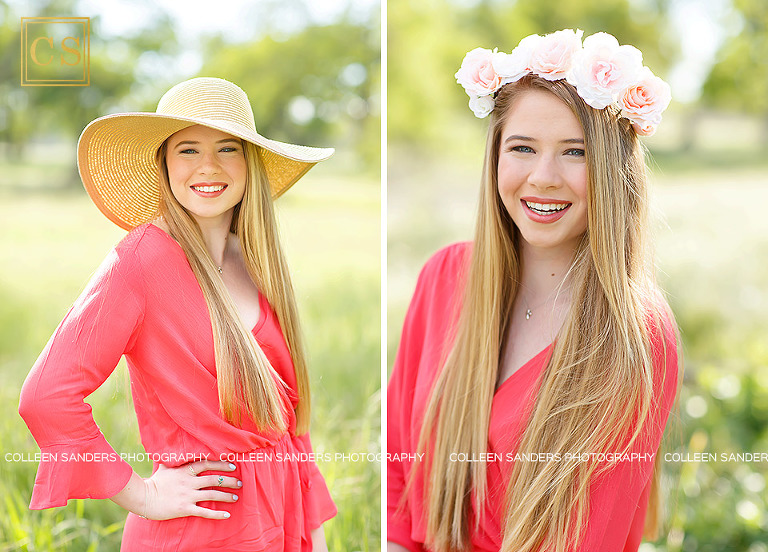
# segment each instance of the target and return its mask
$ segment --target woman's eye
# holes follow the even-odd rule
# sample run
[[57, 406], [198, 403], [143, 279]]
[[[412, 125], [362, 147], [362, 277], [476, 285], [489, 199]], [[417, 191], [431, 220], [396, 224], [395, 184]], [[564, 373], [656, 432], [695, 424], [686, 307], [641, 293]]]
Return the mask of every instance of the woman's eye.
[[515, 146], [511, 148], [511, 151], [514, 151], [522, 153], [534, 153], [534, 151], [531, 147], [523, 145], [518, 145], [520, 146]]
[[585, 153], [584, 149], [577, 148], [573, 148], [566, 151], [565, 153], [569, 156], [584, 157]]
[[197, 153], [197, 151], [193, 149], [189, 148], [180, 151], [181, 154], [192, 154]]
[[225, 147], [221, 149], [220, 152], [228, 153], [229, 152], [236, 152], [238, 148], [234, 147]]

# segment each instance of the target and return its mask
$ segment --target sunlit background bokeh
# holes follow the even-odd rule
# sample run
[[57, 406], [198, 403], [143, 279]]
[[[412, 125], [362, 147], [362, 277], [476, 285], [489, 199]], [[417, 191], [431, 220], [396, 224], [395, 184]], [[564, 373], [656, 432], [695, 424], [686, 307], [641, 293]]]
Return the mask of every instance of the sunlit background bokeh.
[[[0, 551], [118, 551], [125, 513], [109, 501], [70, 501], [69, 507], [37, 512], [27, 510], [37, 464], [12, 460], [6, 453], [34, 454], [39, 450], [16, 412], [21, 383], [58, 323], [108, 251], [125, 234], [97, 211], [83, 191], [75, 165], [76, 140], [87, 123], [98, 116], [121, 111], [153, 111], [162, 93], [179, 81], [198, 76], [222, 77], [240, 85], [249, 94], [258, 130], [271, 139], [338, 149], [334, 158], [316, 167], [277, 202], [279, 222], [293, 275], [309, 352], [313, 397], [312, 440], [317, 453], [377, 453], [380, 448], [380, 81], [380, 5], [377, 0], [233, 0], [218, 3], [196, 0], [177, 2], [97, 0], [0, 1], [0, 452]], [[90, 17], [90, 87], [20, 86], [20, 21], [21, 17]], [[324, 526], [330, 550], [380, 550], [380, 466], [377, 462], [341, 460], [319, 463], [340, 513]], [[124, 365], [88, 400], [93, 404], [95, 419], [116, 451], [128, 453], [142, 452]], [[149, 475], [150, 463], [133, 463], [139, 474]]]
[[[510, 52], [525, 35], [579, 27], [587, 35], [604, 30], [642, 50], [645, 64], [672, 85], [673, 100], [656, 135], [643, 141], [649, 149], [659, 283], [667, 293], [681, 329], [685, 376], [676, 421], [668, 430], [666, 450], [692, 460], [695, 452], [714, 453], [716, 462], [666, 462], [667, 508], [664, 538], [641, 546], [641, 551], [768, 552], [768, 513], [766, 506], [768, 467], [768, 324], [768, 219], [762, 209], [768, 200], [768, 4], [762, 0], [539, 0], [534, 2], [491, 0], [388, 0], [388, 11], [388, 176], [387, 341], [390, 366], [397, 347], [403, 317], [421, 265], [441, 246], [472, 237], [487, 120], [477, 120], [467, 106], [467, 96], [453, 78], [466, 52], [479, 46]], [[747, 453], [764, 453], [760, 462]]]

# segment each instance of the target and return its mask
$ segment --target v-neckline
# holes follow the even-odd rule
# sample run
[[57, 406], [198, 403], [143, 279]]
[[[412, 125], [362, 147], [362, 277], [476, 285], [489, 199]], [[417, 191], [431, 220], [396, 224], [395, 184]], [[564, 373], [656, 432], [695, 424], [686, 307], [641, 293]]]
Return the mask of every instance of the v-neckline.
[[540, 358], [551, 350], [554, 344], [554, 342], [548, 345], [542, 350], [527, 361], [518, 368], [503, 381], [498, 385], [494, 393], [494, 399], [506, 386], [507, 388], [509, 382], [517, 377], [521, 373], [537, 362]]
[[[259, 317], [252, 329], [251, 332], [254, 336], [259, 332], [266, 321], [266, 311], [265, 306], [266, 300], [260, 289], [257, 288], [259, 307]], [[197, 284], [200, 285], [195, 276], [180, 244], [169, 234], [166, 231], [150, 222], [146, 224], [155, 229], [173, 243], [175, 247], [185, 260]], [[205, 302], [204, 297], [203, 300]]]

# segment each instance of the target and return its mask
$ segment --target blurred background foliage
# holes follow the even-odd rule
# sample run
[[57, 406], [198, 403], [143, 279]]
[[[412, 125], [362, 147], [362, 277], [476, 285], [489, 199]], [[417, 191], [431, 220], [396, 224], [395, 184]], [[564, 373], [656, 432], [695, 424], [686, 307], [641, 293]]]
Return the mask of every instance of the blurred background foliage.
[[388, 70], [387, 296], [388, 302], [387, 343], [390, 366], [396, 352], [402, 321], [421, 266], [435, 250], [452, 242], [471, 239], [488, 121], [476, 119], [466, 105], [468, 98], [453, 77], [466, 53], [477, 46], [510, 52], [523, 36], [566, 28], [583, 28], [585, 35], [604, 30], [642, 50], [646, 65], [672, 85], [673, 100], [656, 135], [645, 140], [652, 188], [658, 277], [674, 311], [681, 330], [685, 375], [678, 408], [667, 431], [666, 451], [684, 455], [700, 451], [717, 455], [715, 462], [666, 461], [666, 530], [661, 540], [642, 544], [641, 551], [768, 552], [768, 512], [766, 508], [767, 458], [749, 459], [744, 453], [768, 453], [768, 233], [768, 220], [759, 206], [768, 201], [768, 4], [763, 0], [541, 0], [534, 2], [495, 0], [387, 0]]
[[[337, 148], [335, 156], [315, 168], [275, 205], [291, 269], [308, 346], [313, 394], [312, 439], [315, 451], [332, 455], [380, 452], [381, 267], [380, 262], [380, 5], [377, 0], [254, 0], [159, 2], [146, 0], [0, 0], [0, 452], [0, 551], [118, 551], [126, 512], [107, 500], [74, 500], [66, 507], [37, 512], [27, 510], [37, 465], [33, 456], [39, 450], [16, 411], [21, 383], [51, 334], [106, 253], [126, 234], [102, 216], [84, 193], [76, 168], [76, 139], [88, 122], [107, 113], [154, 110], [161, 95], [175, 83], [197, 76], [218, 76], [240, 84], [250, 98], [258, 131], [275, 140]], [[20, 86], [20, 17], [90, 17], [90, 87]], [[339, 460], [318, 463], [340, 513], [324, 526], [330, 550], [375, 551], [380, 549], [380, 463]], [[88, 398], [99, 426], [117, 452], [142, 453], [125, 367], [122, 362], [108, 382]], [[132, 462], [142, 476], [150, 475], [151, 463]]]
[[739, 32], [733, 35], [723, 46], [703, 88], [703, 97], [708, 105], [729, 109], [742, 110], [762, 117], [768, 130], [768, 55], [768, 10], [762, 0], [733, 0], [734, 16], [739, 27]]
[[[365, 9], [356, 9], [353, 0], [336, 0], [329, 3], [337, 6], [330, 21], [316, 22], [302, 0], [261, 0], [251, 3], [239, 2], [231, 8], [234, 23], [241, 27], [240, 33], [205, 25], [206, 12], [199, 10], [200, 2], [190, 4], [190, 10], [197, 12], [201, 28], [196, 35], [179, 35], [175, 13], [167, 9], [174, 4], [143, 1], [123, 3], [142, 15], [135, 25], [123, 24], [116, 36], [113, 21], [105, 31], [105, 19], [118, 0], [97, 4], [72, 0], [41, 0], [34, 2], [14, 2], [0, 0], [0, 98], [0, 140], [5, 160], [26, 160], [25, 146], [33, 139], [61, 139], [71, 142], [88, 122], [101, 115], [124, 111], [154, 111], [159, 97], [174, 84], [189, 77], [210, 76], [226, 78], [240, 85], [250, 95], [258, 131], [274, 139], [313, 145], [330, 144], [340, 150], [350, 171], [365, 170], [377, 174], [380, 160], [380, 37], [378, 4], [367, 0]], [[91, 17], [90, 49], [91, 83], [88, 87], [20, 86], [20, 17], [54, 17]], [[274, 20], [286, 22], [287, 31], [268, 24]]]

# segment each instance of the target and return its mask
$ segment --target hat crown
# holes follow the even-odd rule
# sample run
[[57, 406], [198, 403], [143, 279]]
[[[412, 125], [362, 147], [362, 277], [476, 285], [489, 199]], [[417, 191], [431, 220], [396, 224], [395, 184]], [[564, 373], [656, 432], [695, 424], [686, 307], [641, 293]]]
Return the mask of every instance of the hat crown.
[[238, 86], [224, 79], [205, 77], [198, 77], [179, 83], [166, 92], [159, 102], [155, 113], [159, 114], [221, 122], [229, 122], [256, 132], [253, 112], [246, 93]]

